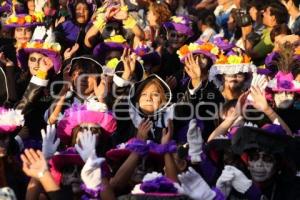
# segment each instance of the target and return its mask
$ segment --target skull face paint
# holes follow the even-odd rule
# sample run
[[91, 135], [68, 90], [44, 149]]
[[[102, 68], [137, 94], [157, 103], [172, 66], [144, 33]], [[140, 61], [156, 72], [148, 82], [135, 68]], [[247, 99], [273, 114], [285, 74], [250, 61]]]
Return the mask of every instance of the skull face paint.
[[263, 182], [272, 177], [272, 176], [275, 172], [275, 164], [276, 162], [273, 155], [272, 154], [268, 154], [262, 151], [258, 152], [253, 152], [249, 153], [248, 169], [249, 169], [251, 176], [253, 181], [258, 182]]

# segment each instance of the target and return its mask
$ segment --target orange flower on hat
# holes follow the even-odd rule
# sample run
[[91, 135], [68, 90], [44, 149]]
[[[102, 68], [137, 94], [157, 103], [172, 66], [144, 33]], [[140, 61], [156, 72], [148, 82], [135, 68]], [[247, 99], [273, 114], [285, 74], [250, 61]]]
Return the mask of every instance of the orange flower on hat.
[[246, 63], [250, 63], [251, 61], [251, 57], [249, 57], [249, 56], [245, 54], [243, 58], [243, 62]]
[[216, 64], [226, 64], [227, 62], [227, 58], [224, 54], [220, 54], [218, 60], [217, 59]]
[[39, 42], [36, 42], [34, 45], [35, 48], [42, 48], [43, 46], [43, 44]]
[[24, 22], [26, 22], [24, 17], [19, 17], [17, 23], [21, 25], [24, 24], [26, 23]]
[[211, 43], [206, 43], [201, 45], [200, 44], [200, 49], [206, 51], [210, 52], [215, 46]]

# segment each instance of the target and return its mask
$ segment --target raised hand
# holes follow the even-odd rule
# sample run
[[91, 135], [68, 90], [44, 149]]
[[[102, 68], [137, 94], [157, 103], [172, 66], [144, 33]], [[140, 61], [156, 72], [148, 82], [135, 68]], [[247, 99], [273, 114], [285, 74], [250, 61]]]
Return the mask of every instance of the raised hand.
[[139, 125], [137, 135], [136, 137], [141, 140], [146, 141], [148, 138], [148, 134], [151, 129], [153, 125], [153, 123], [148, 119], [143, 119]]
[[162, 133], [161, 144], [163, 145], [168, 143], [172, 140], [174, 128], [173, 129], [173, 124], [172, 120], [169, 119], [168, 122], [168, 129], [164, 128]]
[[101, 165], [105, 160], [105, 158], [100, 158], [96, 157], [95, 152], [95, 150], [88, 159], [81, 171], [81, 177], [87, 188], [92, 189], [96, 189], [101, 184], [102, 180], [102, 176]]
[[200, 162], [201, 160], [200, 154], [202, 151], [202, 146], [203, 142], [202, 133], [200, 127], [197, 127], [197, 123], [196, 119], [192, 119], [189, 124], [189, 128], [187, 134], [187, 139], [189, 146], [188, 154], [191, 158], [191, 161], [194, 162]]
[[135, 53], [131, 53], [131, 50], [129, 48], [125, 48], [121, 57], [121, 61], [123, 62], [124, 66], [124, 71], [122, 75], [122, 78], [126, 80], [130, 80], [132, 77], [135, 71], [137, 56]]
[[35, 151], [32, 149], [27, 149], [23, 152], [25, 153], [21, 155], [21, 159], [23, 162], [23, 170], [26, 175], [37, 179], [41, 177], [44, 172], [48, 170], [47, 162], [43, 155], [44, 154], [40, 151], [39, 150]]
[[71, 48], [67, 48], [64, 53], [64, 60], [66, 60], [72, 58], [75, 53], [76, 53], [79, 48], [79, 44], [77, 43], [75, 43]]
[[60, 18], [55, 20], [55, 27], [57, 27], [64, 22], [65, 22], [65, 18], [66, 17], [62, 16]]
[[178, 191], [182, 194], [184, 194], [190, 197], [191, 199], [196, 200], [213, 200], [216, 195], [215, 193], [209, 186], [201, 176], [201, 175], [196, 172], [192, 167], [189, 167], [187, 172], [178, 175], [178, 178], [181, 184], [181, 188], [183, 188]]
[[96, 136], [94, 133], [93, 135], [91, 131], [84, 130], [86, 131], [80, 132], [79, 131], [80, 136], [79, 137], [79, 143], [81, 144], [75, 144], [75, 148], [76, 150], [79, 154], [84, 162], [86, 162], [89, 156], [95, 151], [96, 143]]
[[46, 72], [47, 72], [53, 67], [53, 63], [51, 59], [48, 57], [44, 56], [43, 59], [42, 57], [39, 63], [39, 67], [40, 66], [39, 70]]
[[3, 52], [0, 52], [0, 64], [1, 62], [4, 66], [9, 67], [15, 66], [14, 65], [14, 64], [10, 59], [6, 58], [6, 57]]
[[35, 11], [38, 12], [44, 11], [43, 10], [43, 8], [47, 1], [48, 0], [34, 0], [35, 7]]
[[235, 167], [233, 166], [226, 165], [225, 168], [227, 170], [233, 172], [234, 176], [233, 180], [232, 181], [232, 185], [235, 190], [239, 192], [244, 194], [251, 186], [253, 181], [246, 177], [244, 173]]
[[43, 154], [46, 159], [50, 159], [53, 156], [57, 149], [59, 144], [60, 144], [60, 140], [58, 137], [55, 141], [56, 134], [56, 130], [55, 125], [47, 125], [46, 131], [46, 133], [44, 129], [41, 130], [42, 140], [43, 140], [42, 145], [42, 150]]
[[227, 198], [230, 193], [232, 188], [232, 182], [235, 176], [234, 172], [228, 168], [226, 167], [225, 167], [222, 172], [222, 173], [218, 179], [216, 183], [216, 187], [222, 191], [222, 192]]
[[260, 89], [260, 88], [256, 86], [252, 86], [250, 89], [251, 93], [250, 93], [253, 99], [252, 106], [253, 104], [253, 107], [262, 112], [265, 112], [269, 107], [268, 103], [266, 99], [266, 98], [263, 93]]
[[196, 59], [194, 59], [193, 54], [189, 54], [185, 59], [185, 70], [186, 72], [190, 78], [192, 82], [192, 84], [194, 88], [198, 86], [200, 84], [201, 80], [201, 67], [199, 65], [199, 57], [196, 57]]

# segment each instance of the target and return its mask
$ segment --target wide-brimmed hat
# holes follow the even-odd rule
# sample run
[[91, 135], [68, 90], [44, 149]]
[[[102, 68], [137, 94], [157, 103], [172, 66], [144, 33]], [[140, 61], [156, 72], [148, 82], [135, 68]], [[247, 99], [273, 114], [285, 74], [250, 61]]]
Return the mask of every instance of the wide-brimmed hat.
[[94, 47], [93, 51], [93, 55], [99, 59], [102, 65], [104, 65], [106, 55], [111, 51], [118, 51], [122, 52], [126, 47], [129, 48], [129, 47], [130, 46], [126, 45], [126, 40], [121, 35], [117, 35], [107, 39]]
[[73, 128], [74, 128], [82, 123], [92, 123], [100, 125], [103, 131], [103, 133], [109, 136], [116, 130], [117, 126], [116, 120], [115, 119], [112, 113], [107, 111], [101, 111], [101, 107], [96, 105], [100, 103], [99, 102], [95, 102], [95, 103], [86, 104], [88, 105], [73, 104], [71, 108], [67, 109], [64, 114], [63, 119], [58, 122], [58, 126], [57, 131], [58, 131], [58, 135], [62, 140], [64, 142], [67, 144], [71, 141], [72, 137], [72, 132]]
[[0, 134], [8, 134], [14, 132], [18, 127], [23, 126], [25, 121], [24, 118], [23, 113], [22, 115], [21, 110], [5, 109], [7, 108], [0, 107]]
[[175, 30], [180, 33], [188, 36], [189, 37], [193, 36], [192, 22], [190, 18], [187, 16], [172, 16], [170, 21], [164, 23], [163, 26], [168, 30]]
[[[245, 54], [242, 50], [236, 47], [232, 49], [226, 54], [220, 53], [217, 57], [217, 59], [215, 63], [211, 68], [209, 74], [209, 80], [214, 82], [214, 83], [218, 88], [222, 85], [222, 81], [216, 76], [221, 75], [232, 75], [240, 73], [256, 73], [257, 69], [255, 65], [251, 62], [251, 58]], [[251, 83], [251, 79], [250, 78], [247, 82], [246, 80], [246, 85]]]
[[260, 128], [248, 127], [243, 127], [239, 128], [234, 136], [231, 141], [232, 141], [232, 148], [233, 152], [238, 154], [240, 155], [247, 151], [247, 150], [256, 149], [260, 149], [269, 153], [276, 154], [283, 154], [288, 144], [288, 141], [292, 139], [287, 135], [275, 134], [266, 130]]
[[224, 51], [225, 53], [229, 51], [235, 47], [236, 47], [236, 45], [221, 37], [218, 37], [214, 38], [213, 44], [217, 46], [219, 49]]
[[[134, 51], [140, 58], [141, 56], [142, 62], [143, 60], [144, 67], [150, 65], [151, 67], [160, 65], [161, 61], [161, 57], [157, 51], [153, 51], [155, 50], [150, 46], [146, 44], [142, 44], [141, 42], [134, 50]], [[148, 71], [148, 69], [145, 70]]]
[[[99, 74], [102, 74], [103, 70], [103, 66], [101, 65], [99, 60], [94, 56], [90, 55], [83, 55], [76, 57], [72, 58], [72, 59], [70, 63], [69, 75], [71, 75], [74, 70], [74, 63], [80, 61], [84, 61], [85, 63], [85, 61], [93, 63], [97, 66], [97, 70]], [[88, 64], [85, 64], [88, 66], [83, 66], [85, 67], [89, 67]]]
[[212, 43], [208, 42], [203, 42], [199, 40], [196, 42], [190, 43], [189, 45], [185, 45], [180, 48], [177, 52], [181, 62], [184, 62], [185, 58], [190, 54], [196, 55], [198, 54], [202, 54], [209, 58], [214, 62], [217, 58], [217, 56], [220, 52], [220, 50], [217, 46]]
[[269, 88], [274, 92], [295, 92], [300, 93], [300, 82], [294, 80], [293, 74], [290, 72], [286, 73], [282, 71], [279, 71], [271, 81], [270, 80], [267, 86]]
[[10, 28], [23, 27], [27, 27], [32, 28], [44, 24], [44, 16], [40, 14], [31, 15], [27, 14], [17, 14], [13, 13], [13, 14], [9, 16], [6, 20], [4, 24], [5, 27]]
[[53, 67], [55, 72], [58, 73], [60, 72], [62, 64], [62, 59], [60, 54], [61, 48], [60, 44], [55, 42], [47, 42], [39, 40], [34, 40], [21, 45], [17, 55], [17, 57], [21, 65], [21, 67], [26, 67], [28, 66], [28, 62], [29, 54], [34, 53], [39, 53], [44, 55], [51, 59], [53, 63]]

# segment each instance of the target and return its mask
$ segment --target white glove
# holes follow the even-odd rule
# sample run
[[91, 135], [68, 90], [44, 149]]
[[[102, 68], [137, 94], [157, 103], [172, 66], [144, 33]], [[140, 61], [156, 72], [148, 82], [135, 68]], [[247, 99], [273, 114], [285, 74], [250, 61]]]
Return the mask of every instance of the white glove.
[[187, 139], [189, 146], [188, 154], [191, 158], [191, 161], [194, 162], [200, 162], [201, 160], [200, 154], [202, 150], [202, 146], [203, 142], [202, 134], [201, 130], [197, 125], [196, 119], [192, 119], [189, 124], [189, 128], [187, 134]]
[[232, 187], [232, 182], [235, 176], [234, 171], [233, 171], [229, 169], [225, 166], [222, 172], [222, 173], [218, 179], [216, 183], [216, 187], [221, 190], [225, 197], [227, 198], [231, 191]]
[[179, 192], [180, 193], [188, 196], [194, 200], [204, 200], [202, 199], [208, 200], [212, 200], [216, 196], [215, 192], [214, 192], [200, 175], [191, 167], [189, 167], [187, 172], [178, 175], [178, 179], [179, 179], [181, 183], [181, 187], [177, 188]]
[[47, 131], [46, 134], [44, 129], [41, 130], [42, 140], [43, 140], [42, 145], [42, 150], [43, 154], [46, 159], [50, 159], [53, 156], [57, 149], [59, 144], [60, 144], [60, 140], [58, 137], [55, 141], [56, 131], [55, 125], [47, 125], [46, 130]]
[[92, 132], [88, 130], [84, 130], [86, 131], [81, 132], [79, 138], [79, 140], [81, 145], [75, 144], [75, 148], [76, 150], [79, 154], [84, 162], [86, 162], [90, 155], [95, 151], [96, 139], [96, 135], [91, 133]]
[[37, 12], [41, 12], [44, 10], [42, 10], [44, 6], [47, 1], [48, 0], [36, 0], [34, 1], [35, 5], [35, 11]]
[[105, 160], [104, 158], [100, 158], [96, 157], [95, 152], [95, 150], [90, 157], [88, 159], [81, 171], [81, 177], [83, 181], [87, 188], [91, 189], [95, 189], [101, 184], [102, 178], [101, 165]]
[[32, 39], [32, 41], [35, 40], [43, 40], [44, 37], [47, 31], [45, 27], [46, 26], [37, 26], [34, 30], [32, 37], [31, 41]]
[[[262, 75], [254, 73], [253, 76], [251, 83], [251, 86], [254, 86], [260, 88], [261, 91], [265, 91], [266, 87], [267, 87], [268, 83], [267, 79], [265, 75]], [[253, 101], [253, 97], [250, 95], [252, 94], [248, 95], [247, 99], [250, 101]]]
[[234, 178], [232, 182], [232, 185], [235, 190], [243, 194], [250, 188], [252, 184], [252, 180], [248, 179], [243, 172], [236, 168], [237, 167], [226, 165], [225, 168], [227, 168], [229, 170], [233, 171], [234, 175]]

